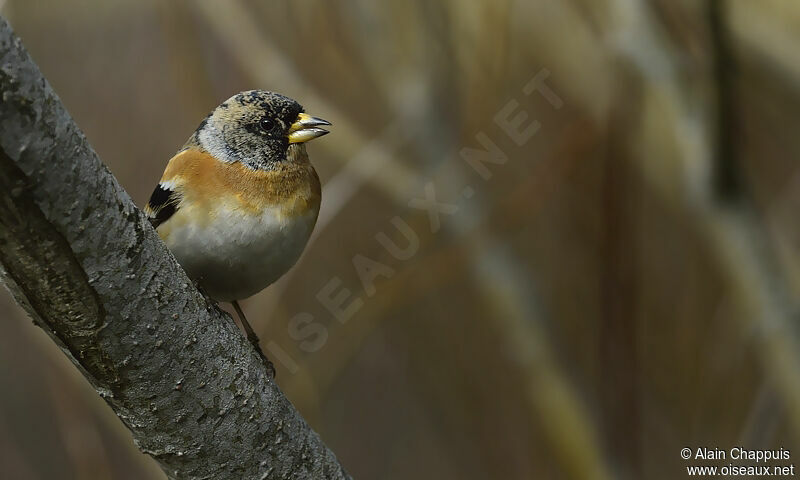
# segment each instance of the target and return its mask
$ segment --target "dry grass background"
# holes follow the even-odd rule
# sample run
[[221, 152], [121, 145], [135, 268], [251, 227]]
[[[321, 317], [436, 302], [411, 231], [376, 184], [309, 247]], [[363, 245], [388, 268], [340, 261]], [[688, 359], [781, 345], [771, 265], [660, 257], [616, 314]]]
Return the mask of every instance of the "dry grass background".
[[[800, 170], [800, 49], [800, 4], [793, 0], [731, 1], [715, 0], [502, 0], [478, 2], [260, 1], [5, 0], [2, 9], [99, 154], [139, 206], [146, 201], [165, 164], [209, 110], [236, 91], [254, 88], [272, 89], [301, 100], [309, 112], [334, 122], [333, 133], [308, 148], [324, 183], [322, 220], [303, 259], [284, 279], [243, 304], [264, 342], [274, 341], [297, 365], [278, 362], [278, 383], [354, 476], [361, 479], [454, 478], [684, 478], [682, 446], [784, 448], [800, 452], [800, 353], [797, 324], [800, 295]], [[136, 450], [129, 434], [46, 336], [2, 293], [0, 308], [0, 477], [12, 479], [123, 479], [164, 478], [153, 462]], [[458, 157], [462, 147], [478, 148], [477, 134], [484, 131], [509, 157], [486, 182]], [[337, 322], [315, 297], [333, 277], [365, 303], [347, 323]], [[528, 142], [517, 146], [492, 120], [511, 99], [542, 127]], [[391, 220], [401, 216], [419, 236], [418, 252], [404, 262], [392, 258], [374, 237], [382, 231], [402, 244]], [[460, 206], [455, 214], [442, 216], [442, 229], [432, 234], [426, 212], [408, 206], [432, 182], [439, 200]], [[291, 335], [290, 320], [303, 311], [327, 329], [327, 341], [314, 353]], [[386, 264], [395, 273], [378, 281], [374, 295], [366, 295], [351, 262], [359, 254]], [[562, 108], [522, 88], [544, 70]], [[467, 184], [476, 192], [470, 200], [459, 196]]]

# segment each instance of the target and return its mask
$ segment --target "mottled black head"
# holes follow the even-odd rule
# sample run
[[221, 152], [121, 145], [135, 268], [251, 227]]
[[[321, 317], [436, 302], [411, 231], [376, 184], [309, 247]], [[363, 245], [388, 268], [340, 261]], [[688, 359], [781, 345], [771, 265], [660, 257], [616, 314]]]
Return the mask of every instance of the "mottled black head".
[[312, 117], [304, 113], [302, 106], [292, 99], [276, 93], [265, 91], [253, 90], [240, 93], [227, 100], [215, 109], [201, 124], [193, 138], [199, 145], [219, 159], [226, 162], [240, 162], [255, 169], [267, 169], [274, 168], [276, 163], [287, 161], [293, 157], [287, 153], [291, 145], [304, 142], [325, 134], [327, 131], [317, 127], [321, 125], [331, 125], [326, 121]]

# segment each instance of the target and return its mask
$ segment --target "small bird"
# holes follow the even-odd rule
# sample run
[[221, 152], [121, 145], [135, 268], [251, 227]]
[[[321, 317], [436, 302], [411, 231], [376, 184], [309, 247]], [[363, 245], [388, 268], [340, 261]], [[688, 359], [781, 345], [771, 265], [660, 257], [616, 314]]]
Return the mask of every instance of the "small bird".
[[205, 118], [180, 151], [171, 158], [145, 209], [150, 222], [189, 276], [213, 299], [232, 303], [251, 342], [274, 376], [274, 368], [259, 347], [259, 341], [237, 301], [251, 296], [267, 287], [290, 269], [301, 255], [317, 220], [321, 198], [321, 183], [307, 155], [305, 142], [330, 133], [321, 127], [331, 123], [304, 113], [303, 107], [290, 98], [269, 91], [253, 90], [237, 94], [222, 103]]

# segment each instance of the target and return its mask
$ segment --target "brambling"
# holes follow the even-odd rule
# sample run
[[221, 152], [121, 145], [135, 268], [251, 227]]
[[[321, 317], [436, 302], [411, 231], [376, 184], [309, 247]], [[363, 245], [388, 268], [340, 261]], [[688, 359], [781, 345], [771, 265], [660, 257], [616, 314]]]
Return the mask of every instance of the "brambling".
[[317, 220], [321, 198], [320, 180], [307, 155], [305, 142], [329, 133], [320, 127], [331, 123], [307, 114], [296, 101], [272, 92], [254, 90], [240, 93], [223, 102], [205, 118], [180, 151], [169, 160], [163, 175], [145, 208], [145, 212], [160, 236], [190, 277], [213, 299], [233, 303], [248, 338], [274, 375], [274, 369], [259, 347], [258, 339], [246, 319], [237, 301], [261, 291], [288, 271], [301, 255]]

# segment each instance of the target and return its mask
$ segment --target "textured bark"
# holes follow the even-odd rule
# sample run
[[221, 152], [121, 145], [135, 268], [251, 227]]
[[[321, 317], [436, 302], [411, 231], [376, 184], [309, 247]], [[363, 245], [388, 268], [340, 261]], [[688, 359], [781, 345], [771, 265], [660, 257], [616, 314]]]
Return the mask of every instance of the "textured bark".
[[37, 324], [48, 333], [129, 428], [138, 447], [155, 458], [170, 478], [241, 479], [349, 478], [336, 459], [269, 378], [260, 359], [228, 315], [197, 291], [138, 209], [95, 154], [5, 20], [0, 18], [0, 270], [4, 283]]

